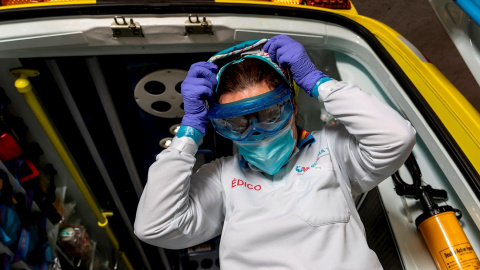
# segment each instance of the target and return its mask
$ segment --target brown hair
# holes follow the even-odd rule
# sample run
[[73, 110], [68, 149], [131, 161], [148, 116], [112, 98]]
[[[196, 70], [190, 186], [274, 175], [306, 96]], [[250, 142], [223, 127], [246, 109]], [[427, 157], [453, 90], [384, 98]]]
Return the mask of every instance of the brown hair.
[[277, 87], [285, 81], [281, 75], [267, 63], [261, 60], [253, 58], [247, 58], [240, 62], [228, 65], [222, 73], [217, 92], [215, 95], [215, 102], [218, 102], [220, 96], [227, 93], [238, 92], [265, 82], [272, 90]]

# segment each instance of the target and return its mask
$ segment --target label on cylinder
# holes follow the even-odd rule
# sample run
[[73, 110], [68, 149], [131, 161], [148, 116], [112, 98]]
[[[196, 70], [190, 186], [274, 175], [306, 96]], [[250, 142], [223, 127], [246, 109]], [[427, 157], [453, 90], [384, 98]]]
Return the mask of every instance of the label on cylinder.
[[480, 263], [470, 243], [466, 243], [458, 244], [449, 248], [439, 251], [439, 254], [442, 259], [446, 269], [452, 270], [469, 269], [480, 269]]

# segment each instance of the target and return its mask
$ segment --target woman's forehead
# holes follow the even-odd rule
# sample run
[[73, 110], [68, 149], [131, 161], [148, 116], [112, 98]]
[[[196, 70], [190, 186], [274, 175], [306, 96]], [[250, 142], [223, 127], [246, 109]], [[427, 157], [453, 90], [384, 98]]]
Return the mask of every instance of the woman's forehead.
[[218, 103], [221, 104], [229, 103], [238, 101], [244, 99], [260, 95], [268, 92], [272, 90], [270, 86], [265, 82], [261, 83], [247, 88], [246, 89], [233, 92], [230, 92], [222, 94], [219, 98]]

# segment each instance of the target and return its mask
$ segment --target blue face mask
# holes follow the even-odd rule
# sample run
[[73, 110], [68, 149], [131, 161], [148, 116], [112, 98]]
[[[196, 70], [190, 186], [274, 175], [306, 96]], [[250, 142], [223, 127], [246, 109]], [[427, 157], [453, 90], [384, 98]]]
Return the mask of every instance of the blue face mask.
[[260, 140], [233, 141], [239, 149], [239, 153], [244, 157], [244, 159], [264, 172], [270, 175], [276, 174], [285, 164], [290, 157], [295, 146], [295, 140], [293, 137], [293, 132], [291, 128], [291, 122], [275, 134], [266, 137]]

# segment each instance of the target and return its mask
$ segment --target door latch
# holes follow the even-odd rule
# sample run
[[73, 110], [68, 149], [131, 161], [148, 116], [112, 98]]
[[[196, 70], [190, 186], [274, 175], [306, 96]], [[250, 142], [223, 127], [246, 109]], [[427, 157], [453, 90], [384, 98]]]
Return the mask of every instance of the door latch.
[[213, 25], [211, 21], [206, 19], [204, 16], [202, 21], [201, 22], [197, 14], [194, 15], [190, 14], [188, 18], [189, 19], [185, 21], [185, 34], [186, 36], [196, 34], [204, 34], [213, 35]]
[[114, 21], [111, 25], [111, 28], [113, 33], [113, 37], [117, 38], [124, 37], [144, 37], [141, 26], [138, 22], [134, 22], [131, 18], [128, 24], [126, 20], [123, 16], [116, 16], [114, 17]]

